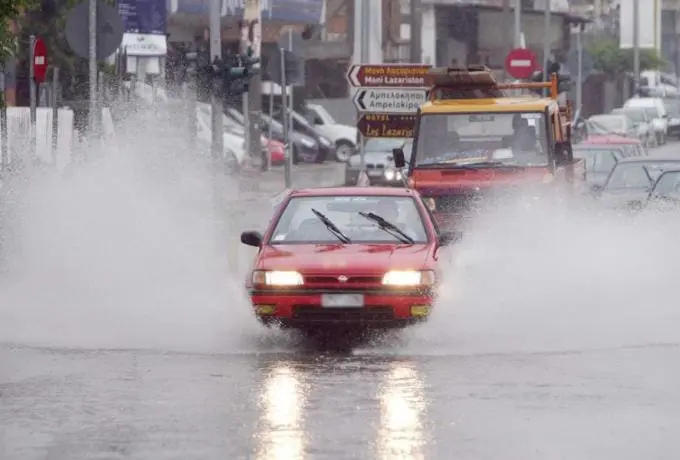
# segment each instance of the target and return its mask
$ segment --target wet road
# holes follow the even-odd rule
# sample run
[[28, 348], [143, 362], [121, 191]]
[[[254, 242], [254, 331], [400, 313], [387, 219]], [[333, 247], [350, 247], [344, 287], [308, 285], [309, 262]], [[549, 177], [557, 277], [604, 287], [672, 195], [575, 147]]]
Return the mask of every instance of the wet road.
[[391, 352], [371, 350], [362, 356], [325, 356], [300, 352], [242, 355], [192, 355], [94, 351], [90, 352], [4, 348], [0, 350], [0, 432], [1, 458], [8, 460], [53, 459], [304, 459], [426, 459], [508, 459], [609, 458], [613, 459], [674, 458], [678, 428], [680, 370], [676, 367], [680, 352], [675, 346], [560, 354], [449, 356], [391, 356]]
[[[201, 353], [174, 352], [182, 334], [195, 338], [212, 332], [208, 324], [223, 321], [204, 313], [203, 298], [189, 291], [195, 323], [183, 316], [172, 322], [155, 314], [173, 315], [177, 311], [156, 309], [146, 316], [123, 309], [127, 319], [116, 322], [110, 311], [95, 325], [95, 313], [73, 309], [66, 301], [51, 305], [39, 315], [31, 316], [58, 345], [42, 348], [28, 346], [15, 338], [0, 347], [0, 460], [183, 459], [523, 459], [674, 459], [680, 426], [680, 348], [678, 317], [660, 316], [645, 323], [642, 316], [663, 299], [651, 294], [661, 286], [650, 281], [639, 289], [651, 303], [622, 302], [638, 290], [624, 293], [620, 298], [604, 297], [580, 310], [578, 299], [565, 299], [572, 322], [561, 331], [551, 323], [559, 312], [528, 309], [514, 298], [506, 299], [513, 315], [478, 318], [479, 323], [462, 335], [484, 346], [463, 346], [446, 310], [456, 308], [446, 298], [429, 324], [344, 354], [316, 351], [287, 336], [264, 331], [238, 315], [224, 335], [246, 335]], [[597, 343], [620, 308], [630, 329], [611, 326], [620, 335]], [[544, 267], [525, 276], [533, 283], [550, 284]], [[233, 287], [216, 296], [219, 309], [238, 295]], [[627, 282], [601, 279], [596, 280], [606, 293]], [[636, 328], [652, 331], [661, 323], [667, 324], [665, 334], [651, 333], [634, 337]], [[154, 345], [139, 344], [131, 337], [163, 335]], [[252, 213], [242, 209], [237, 226], [254, 225]], [[564, 333], [569, 345], [537, 346]], [[583, 288], [595, 277], [588, 273], [573, 280]], [[93, 346], [96, 336], [108, 336], [111, 346]], [[667, 259], [679, 260], [672, 246], [665, 245]], [[671, 154], [677, 149], [675, 143], [654, 153]], [[639, 262], [647, 271], [662, 259]], [[503, 343], [528, 342], [522, 351]], [[248, 263], [239, 260], [237, 283]], [[568, 291], [554, 289], [550, 296], [564, 297]], [[607, 311], [596, 307], [606, 301], [614, 304]], [[166, 273], [165, 285], [172, 288], [174, 278]], [[522, 300], [540, 304], [539, 294]], [[88, 339], [80, 337], [79, 330], [90, 330]], [[505, 286], [487, 282], [491, 291]], [[510, 316], [533, 318], [514, 322]], [[64, 324], [51, 321], [64, 316]], [[112, 288], [105, 295], [117, 295]]]

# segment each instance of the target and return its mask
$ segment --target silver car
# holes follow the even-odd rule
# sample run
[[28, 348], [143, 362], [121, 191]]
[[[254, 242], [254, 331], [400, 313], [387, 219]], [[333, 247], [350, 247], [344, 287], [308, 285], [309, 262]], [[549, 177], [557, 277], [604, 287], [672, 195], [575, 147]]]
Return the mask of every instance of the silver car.
[[637, 138], [647, 147], [656, 147], [657, 142], [652, 119], [649, 113], [649, 109], [634, 107], [628, 107], [626, 108], [617, 108], [612, 110], [611, 114], [623, 114], [628, 115], [637, 131]]
[[[372, 138], [367, 140], [364, 147], [366, 172], [371, 185], [385, 185], [389, 186], [394, 185], [399, 187], [402, 183], [402, 172], [397, 171], [394, 165], [393, 156], [392, 152], [394, 148], [403, 148], [407, 162], [410, 157], [412, 146], [412, 139], [408, 138]], [[346, 164], [345, 175], [345, 185], [356, 185], [362, 168], [360, 153], [356, 153], [350, 157]]]

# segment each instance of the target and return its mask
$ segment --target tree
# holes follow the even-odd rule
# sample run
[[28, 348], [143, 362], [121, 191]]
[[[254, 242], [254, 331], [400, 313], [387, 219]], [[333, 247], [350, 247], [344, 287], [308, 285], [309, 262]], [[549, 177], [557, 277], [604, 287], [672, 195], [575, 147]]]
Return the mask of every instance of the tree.
[[9, 57], [13, 57], [17, 48], [14, 33], [11, 26], [16, 23], [24, 12], [30, 10], [35, 4], [35, 0], [0, 0], [0, 63], [4, 63]]
[[[634, 53], [632, 49], [621, 49], [617, 40], [611, 39], [598, 39], [586, 45], [586, 49], [592, 56], [594, 69], [606, 74], [610, 79], [614, 79], [623, 74], [634, 71]], [[656, 50], [641, 49], [639, 54], [641, 70], [651, 70], [663, 68], [666, 64], [666, 61], [660, 57]]]

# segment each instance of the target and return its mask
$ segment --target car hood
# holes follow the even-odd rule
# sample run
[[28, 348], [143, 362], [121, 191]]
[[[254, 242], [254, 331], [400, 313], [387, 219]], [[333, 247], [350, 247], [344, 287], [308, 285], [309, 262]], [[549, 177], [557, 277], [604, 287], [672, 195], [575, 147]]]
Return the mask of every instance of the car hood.
[[374, 244], [286, 244], [288, 245], [265, 246], [261, 254], [258, 268], [266, 270], [296, 270], [302, 273], [318, 273], [331, 272], [364, 273], [368, 274], [379, 273], [394, 269], [421, 269], [425, 266], [429, 252], [429, 245], [424, 244], [406, 245]]
[[313, 144], [314, 146], [318, 146], [318, 142], [313, 138], [297, 131], [290, 131], [290, 135], [293, 142], [295, 143], [299, 143], [303, 142], [307, 144]]
[[608, 173], [603, 173], [587, 172], [587, 181], [588, 185], [601, 187], [605, 185], [608, 177]]
[[648, 189], [624, 189], [626, 190], [614, 191], [604, 191], [600, 196], [601, 203], [608, 207], [624, 207], [633, 202], [644, 202], [648, 195]]

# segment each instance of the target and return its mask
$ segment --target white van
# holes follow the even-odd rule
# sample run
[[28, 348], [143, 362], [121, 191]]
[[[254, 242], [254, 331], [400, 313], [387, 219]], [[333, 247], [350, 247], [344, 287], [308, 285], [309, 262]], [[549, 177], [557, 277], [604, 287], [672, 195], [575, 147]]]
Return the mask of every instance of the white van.
[[655, 108], [658, 116], [653, 119], [653, 124], [657, 139], [657, 143], [660, 145], [665, 144], [668, 136], [668, 114], [662, 98], [654, 97], [633, 97], [625, 102], [624, 107]]

